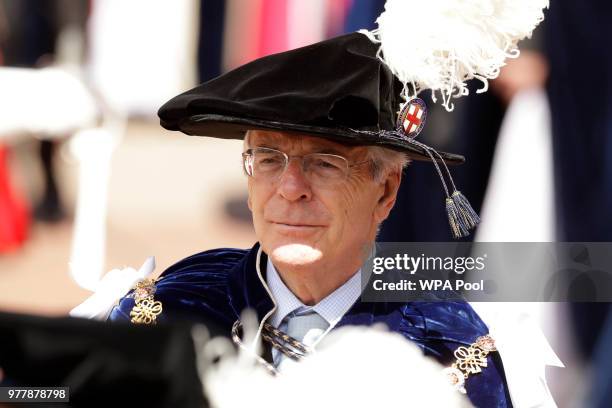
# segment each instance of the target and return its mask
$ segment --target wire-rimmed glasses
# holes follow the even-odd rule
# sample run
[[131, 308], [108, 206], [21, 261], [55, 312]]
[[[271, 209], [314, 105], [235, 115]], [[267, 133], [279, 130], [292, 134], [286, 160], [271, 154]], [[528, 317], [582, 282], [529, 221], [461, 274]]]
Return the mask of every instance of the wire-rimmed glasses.
[[263, 147], [259, 147], [246, 150], [242, 155], [244, 170], [247, 175], [258, 180], [263, 180], [273, 182], [279, 179], [286, 169], [291, 158], [296, 158], [301, 159], [302, 169], [304, 175], [311, 184], [321, 186], [330, 186], [345, 181], [350, 173], [350, 169], [369, 162], [369, 160], [352, 164], [344, 157], [336, 154], [320, 153], [312, 153], [301, 156], [290, 156], [284, 152], [274, 149]]

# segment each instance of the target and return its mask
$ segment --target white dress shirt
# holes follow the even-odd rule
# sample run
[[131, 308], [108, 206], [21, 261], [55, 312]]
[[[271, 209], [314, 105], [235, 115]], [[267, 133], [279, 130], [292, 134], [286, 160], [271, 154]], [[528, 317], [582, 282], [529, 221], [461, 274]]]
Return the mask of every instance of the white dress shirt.
[[[277, 307], [273, 314], [269, 318], [268, 322], [273, 326], [284, 332], [287, 330], [287, 317], [294, 312], [301, 313], [311, 310], [319, 314], [328, 324], [326, 331], [321, 335], [317, 342], [334, 327], [360, 296], [361, 288], [360, 270], [356, 271], [352, 277], [322, 300], [313, 306], [309, 306], [302, 303], [291, 291], [282, 280], [276, 269], [268, 257], [266, 278], [267, 284], [276, 303]], [[280, 352], [273, 348], [272, 353], [275, 365], [280, 361]]]

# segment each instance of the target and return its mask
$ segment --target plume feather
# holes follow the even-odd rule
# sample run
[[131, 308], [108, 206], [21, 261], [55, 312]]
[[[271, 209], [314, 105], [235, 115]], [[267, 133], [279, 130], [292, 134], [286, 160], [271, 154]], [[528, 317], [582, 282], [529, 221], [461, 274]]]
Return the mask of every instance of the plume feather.
[[506, 58], [516, 58], [519, 54], [517, 42], [530, 36], [536, 25], [544, 19], [543, 9], [548, 7], [549, 0], [387, 0], [384, 11], [377, 20], [378, 28], [372, 31], [362, 30], [373, 41], [381, 44], [379, 56], [404, 85], [404, 97], [408, 99], [427, 89], [431, 90], [434, 103], [438, 92], [442, 99], [442, 104], [449, 112], [454, 108], [451, 99], [469, 94], [466, 81], [475, 78], [484, 84], [476, 93], [487, 91], [489, 79], [497, 78]]

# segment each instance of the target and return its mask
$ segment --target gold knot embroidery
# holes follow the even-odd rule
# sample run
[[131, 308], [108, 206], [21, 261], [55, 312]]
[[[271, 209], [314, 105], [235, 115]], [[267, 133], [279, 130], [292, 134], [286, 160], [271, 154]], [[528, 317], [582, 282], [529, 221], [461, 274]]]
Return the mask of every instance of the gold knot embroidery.
[[137, 283], [134, 292], [135, 305], [130, 313], [131, 322], [137, 324], [156, 324], [157, 316], [162, 313], [162, 302], [154, 300], [155, 287], [154, 280], [150, 279], [146, 279]]
[[462, 346], [455, 350], [454, 355], [457, 360], [456, 364], [458, 369], [466, 373], [478, 373], [482, 371], [480, 367], [486, 367], [487, 365], [486, 353], [481, 349], [470, 346], [469, 348]]
[[487, 367], [487, 357], [489, 353], [496, 351], [495, 342], [491, 336], [487, 335], [477, 338], [475, 342], [468, 347], [462, 346], [458, 347], [454, 352], [456, 360], [451, 367], [447, 367], [444, 371], [450, 382], [459, 392], [466, 393], [465, 386], [465, 381], [470, 374], [476, 374], [481, 372], [483, 367]]

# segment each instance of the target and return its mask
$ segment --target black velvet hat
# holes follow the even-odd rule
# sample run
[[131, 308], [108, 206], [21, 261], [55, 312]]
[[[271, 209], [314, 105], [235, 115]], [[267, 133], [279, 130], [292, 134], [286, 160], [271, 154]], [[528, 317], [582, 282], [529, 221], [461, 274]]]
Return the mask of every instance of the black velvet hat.
[[[342, 143], [362, 145], [377, 145], [404, 152], [412, 159], [431, 161], [433, 157], [424, 144], [414, 141], [425, 120], [424, 106], [413, 133], [401, 131], [406, 112], [398, 112], [403, 101], [400, 95], [403, 85], [377, 56], [379, 46], [362, 33], [352, 33], [297, 49], [264, 57], [253, 61], [175, 97], [162, 106], [158, 113], [163, 127], [169, 130], [178, 130], [190, 135], [207, 136], [232, 139], [242, 139], [248, 129], [264, 129], [292, 131], [320, 136]], [[460, 155], [438, 152], [447, 164], [461, 164], [465, 159]]]

